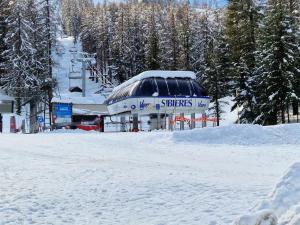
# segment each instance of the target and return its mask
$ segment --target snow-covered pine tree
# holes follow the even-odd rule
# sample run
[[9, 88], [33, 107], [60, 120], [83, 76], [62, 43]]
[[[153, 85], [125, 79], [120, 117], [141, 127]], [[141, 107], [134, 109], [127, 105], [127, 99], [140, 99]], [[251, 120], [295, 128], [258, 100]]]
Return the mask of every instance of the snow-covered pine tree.
[[[291, 25], [294, 35], [292, 42], [292, 43], [298, 47], [298, 51], [300, 48], [300, 2], [297, 0], [291, 0], [287, 3], [289, 4], [289, 9], [291, 20]], [[293, 103], [295, 110], [300, 104], [300, 53], [299, 53], [297, 58], [297, 54], [298, 53], [294, 54], [295, 60], [295, 69], [296, 67], [295, 74], [295, 80], [293, 84], [294, 89], [295, 93], [295, 96], [292, 96], [292, 105]]]
[[61, 3], [61, 11], [63, 28], [64, 32], [68, 35], [72, 35], [74, 37], [74, 41], [76, 42], [81, 32], [82, 27], [83, 17], [86, 16], [86, 11], [92, 7], [93, 6], [93, 2], [89, 0], [62, 0]]
[[225, 40], [224, 36], [224, 32], [221, 21], [222, 19], [219, 11], [208, 11], [203, 15], [205, 24], [202, 31], [204, 35], [204, 39], [203, 43], [205, 43], [203, 54], [203, 60], [200, 66], [200, 78], [204, 86], [208, 91], [212, 99], [212, 105], [210, 109], [211, 114], [217, 119], [217, 126], [219, 126], [222, 113], [225, 113], [222, 109], [225, 104], [229, 104], [225, 101], [220, 100], [229, 94], [228, 87], [228, 80], [227, 76], [229, 69], [229, 63], [228, 46]]
[[83, 51], [91, 53], [95, 53], [96, 51], [94, 36], [95, 31], [94, 28], [93, 24], [96, 19], [96, 14], [94, 8], [90, 8], [85, 10], [83, 15], [82, 22], [81, 30], [82, 32], [80, 38], [81, 38]]
[[281, 123], [285, 123], [285, 114], [287, 105], [290, 104], [290, 99], [297, 97], [295, 85], [299, 76], [300, 69], [299, 64], [299, 57], [300, 53], [299, 46], [299, 29], [295, 23], [296, 19], [290, 9], [289, 0], [268, 0], [266, 4], [264, 19], [261, 29], [261, 34], [259, 44], [259, 53], [257, 63], [258, 68], [256, 80], [258, 81], [257, 89], [258, 93], [257, 101], [261, 113], [256, 119], [256, 123], [261, 123], [267, 125], [277, 124], [279, 122], [278, 117], [279, 115]]
[[121, 5], [118, 10], [117, 14], [116, 23], [116, 31], [115, 36], [112, 37], [112, 43], [113, 61], [113, 65], [114, 65], [116, 70], [115, 72], [117, 80], [121, 83], [126, 80], [126, 68], [125, 56], [126, 52], [124, 51], [125, 41], [127, 34], [126, 30], [126, 26], [125, 24], [127, 20], [126, 18], [128, 17], [127, 8], [123, 5]]
[[6, 21], [8, 17], [10, 8], [9, 5], [9, 1], [7, 0], [0, 0], [0, 88], [2, 84], [1, 79], [2, 76], [5, 72], [4, 68], [6, 62], [4, 58], [3, 53], [6, 49], [7, 48], [4, 40], [7, 30], [7, 23]]
[[52, 123], [52, 106], [53, 90], [55, 87], [55, 81], [53, 78], [52, 65], [53, 67], [52, 50], [56, 43], [56, 36], [58, 33], [57, 27], [58, 27], [59, 14], [57, 8], [58, 4], [58, 0], [39, 0], [38, 3], [39, 7], [39, 11], [41, 14], [42, 21], [40, 25], [41, 25], [42, 29], [41, 30], [43, 39], [46, 45], [45, 53], [46, 61], [45, 67], [47, 72], [45, 72], [46, 76], [43, 82], [42, 88], [45, 92], [47, 96], [47, 102], [46, 107], [48, 108], [49, 116], [49, 120], [50, 126]]
[[241, 109], [240, 116], [240, 123], [246, 123], [253, 122], [256, 116], [257, 111], [255, 105], [255, 99], [253, 87], [253, 80], [255, 65], [255, 58], [257, 29], [259, 20], [259, 9], [253, 0], [244, 0], [240, 1], [236, 0], [229, 0], [226, 14], [225, 27], [226, 38], [229, 45], [229, 49], [231, 61], [231, 68], [230, 75], [234, 82], [232, 86], [232, 91], [234, 95], [236, 93], [234, 109], [238, 107]]
[[4, 87], [11, 95], [15, 96], [16, 102], [16, 111], [19, 115], [21, 113], [21, 109], [22, 99], [24, 98], [25, 90], [29, 88], [30, 84], [26, 82], [31, 76], [31, 57], [35, 51], [32, 46], [30, 38], [30, 32], [32, 32], [32, 28], [33, 26], [30, 21], [28, 21], [24, 14], [25, 10], [25, 0], [21, 0], [23, 1], [18, 1], [11, 4], [12, 9], [10, 14], [7, 20], [7, 32], [5, 36], [5, 42], [7, 49], [4, 53], [4, 57], [6, 61], [5, 66], [5, 73], [2, 80]]
[[26, 77], [26, 81], [30, 87], [32, 95], [39, 96], [39, 92], [44, 79], [45, 79], [47, 72], [47, 42], [46, 38], [44, 34], [44, 29], [43, 16], [39, 10], [39, 3], [34, 0], [26, 0], [25, 5], [24, 18], [29, 21], [32, 27], [29, 33], [28, 31], [29, 38], [33, 51], [30, 57], [30, 61], [28, 62], [30, 66], [30, 77]]
[[179, 46], [178, 34], [176, 16], [176, 9], [173, 5], [162, 11], [162, 20], [161, 27], [158, 32], [159, 34], [160, 42], [159, 40], [160, 46], [160, 51], [161, 65], [162, 69], [171, 70], [175, 70], [178, 68], [179, 58]]
[[177, 13], [177, 17], [179, 25], [178, 24], [179, 28], [178, 36], [179, 34], [180, 58], [180, 69], [186, 70], [190, 70], [192, 69], [192, 65], [191, 48], [193, 45], [192, 40], [193, 40], [191, 31], [192, 17], [192, 13], [189, 4], [184, 4], [183, 6], [179, 7], [179, 9]]
[[136, 4], [132, 4], [131, 6], [130, 4], [130, 9], [131, 13], [130, 14], [131, 26], [130, 26], [128, 31], [130, 36], [129, 43], [130, 54], [128, 55], [128, 59], [130, 62], [130, 77], [134, 76], [144, 71], [146, 66], [146, 59], [144, 45], [145, 47], [145, 39], [143, 29], [144, 19], [141, 17], [140, 12], [142, 10], [141, 5]]
[[99, 69], [101, 74], [106, 75], [108, 74], [109, 58], [110, 45], [109, 40], [109, 23], [108, 10], [108, 6], [106, 5], [100, 6], [102, 5], [98, 5], [97, 8], [97, 12], [98, 18], [96, 26], [97, 26], [97, 32], [95, 38], [97, 41], [96, 51], [97, 55], [97, 61]]
[[199, 77], [203, 68], [204, 58], [204, 54], [207, 49], [209, 37], [209, 32], [208, 25], [209, 27], [208, 14], [208, 10], [204, 10], [204, 11], [198, 14], [197, 15], [192, 22], [193, 35], [194, 41], [192, 46], [191, 47], [193, 62], [192, 69], [196, 72], [197, 76], [198, 77]]
[[150, 70], [156, 70], [160, 68], [160, 64], [159, 53], [160, 52], [159, 45], [159, 40], [157, 28], [157, 19], [156, 17], [159, 11], [161, 10], [159, 6], [157, 5], [152, 4], [150, 9], [149, 10], [148, 20], [147, 35], [147, 41], [145, 53], [146, 55], [147, 65], [147, 69]]

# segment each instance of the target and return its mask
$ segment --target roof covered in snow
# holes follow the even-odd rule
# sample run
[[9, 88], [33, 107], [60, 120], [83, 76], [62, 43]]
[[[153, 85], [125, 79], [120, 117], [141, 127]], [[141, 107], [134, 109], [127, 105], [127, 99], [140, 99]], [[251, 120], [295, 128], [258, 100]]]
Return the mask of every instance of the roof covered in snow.
[[0, 101], [12, 101], [15, 99], [7, 95], [2, 91], [0, 89]]
[[170, 71], [154, 70], [152, 71], [147, 71], [143, 72], [136, 76], [130, 79], [125, 82], [114, 88], [114, 92], [126, 87], [127, 86], [137, 81], [139, 81], [143, 79], [152, 77], [169, 78], [187, 78], [196, 79], [196, 76], [194, 72], [188, 71]]
[[65, 103], [82, 104], [103, 104], [106, 99], [103, 95], [101, 95], [95, 94], [91, 96], [85, 97], [79, 96], [82, 94], [80, 93], [73, 93], [78, 95], [74, 96], [76, 95], [71, 95], [63, 94], [59, 97], [54, 97], [52, 100], [52, 102], [59, 103]]

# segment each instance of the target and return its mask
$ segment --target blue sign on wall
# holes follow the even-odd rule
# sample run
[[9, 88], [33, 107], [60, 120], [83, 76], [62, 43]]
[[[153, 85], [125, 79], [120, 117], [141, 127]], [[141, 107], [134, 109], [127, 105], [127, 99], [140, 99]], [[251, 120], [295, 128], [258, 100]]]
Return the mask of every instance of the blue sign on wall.
[[37, 119], [40, 124], [43, 123], [44, 123], [44, 117], [42, 116], [38, 116]]
[[53, 114], [54, 113], [56, 123], [58, 123], [71, 122], [72, 114], [72, 104], [70, 103], [54, 103], [53, 106], [54, 110]]

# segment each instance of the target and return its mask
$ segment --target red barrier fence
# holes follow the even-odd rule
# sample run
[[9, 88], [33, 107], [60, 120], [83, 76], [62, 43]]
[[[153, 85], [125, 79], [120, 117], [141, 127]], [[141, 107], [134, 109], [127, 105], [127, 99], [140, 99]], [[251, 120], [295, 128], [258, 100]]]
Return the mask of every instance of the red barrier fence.
[[170, 123], [174, 124], [178, 121], [191, 122], [215, 122], [215, 124], [218, 120], [217, 118], [203, 117], [193, 119], [189, 118], [182, 117], [180, 116], [176, 116], [174, 120], [170, 120]]

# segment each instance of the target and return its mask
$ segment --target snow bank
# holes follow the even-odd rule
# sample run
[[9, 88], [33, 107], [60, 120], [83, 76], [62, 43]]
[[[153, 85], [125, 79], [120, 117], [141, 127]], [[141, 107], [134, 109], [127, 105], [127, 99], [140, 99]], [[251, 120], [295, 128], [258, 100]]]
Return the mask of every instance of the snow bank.
[[126, 81], [118, 86], [114, 88], [113, 92], [117, 91], [137, 81], [147, 78], [153, 77], [170, 78], [187, 78], [196, 79], [196, 76], [194, 72], [188, 71], [168, 71], [156, 70], [154, 71], [147, 71], [143, 72], [136, 76]]
[[[234, 104], [235, 104], [234, 99], [234, 97], [228, 96], [223, 98], [222, 99], [221, 97], [220, 102], [222, 106], [222, 111], [225, 113], [222, 113], [221, 117], [220, 126], [225, 126], [235, 124], [238, 119], [238, 114], [237, 109], [233, 110], [233, 111], [231, 110]], [[212, 107], [212, 102], [211, 105]], [[209, 108], [211, 108], [210, 106]], [[213, 113], [212, 115], [214, 115]]]
[[255, 209], [259, 212], [252, 215], [243, 216], [236, 221], [235, 225], [300, 225], [300, 163], [295, 163], [283, 177], [279, 183], [276, 186], [271, 196], [270, 200], [262, 202], [260, 206]]
[[184, 131], [177, 131], [172, 134], [172, 139], [176, 142], [187, 142], [192, 143], [198, 142], [202, 144], [217, 144], [240, 145], [254, 145], [269, 144], [273, 145], [282, 144], [300, 144], [300, 124], [290, 124], [286, 125], [268, 126], [252, 125], [246, 124], [248, 125], [232, 125], [221, 127], [199, 129]]
[[51, 134], [89, 134], [96, 133], [94, 134], [98, 133], [99, 135], [99, 132], [95, 131], [87, 131], [79, 129], [57, 129], [59, 130], [55, 130], [48, 132], [43, 133], [46, 134], [44, 133]]

